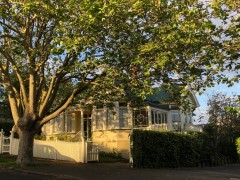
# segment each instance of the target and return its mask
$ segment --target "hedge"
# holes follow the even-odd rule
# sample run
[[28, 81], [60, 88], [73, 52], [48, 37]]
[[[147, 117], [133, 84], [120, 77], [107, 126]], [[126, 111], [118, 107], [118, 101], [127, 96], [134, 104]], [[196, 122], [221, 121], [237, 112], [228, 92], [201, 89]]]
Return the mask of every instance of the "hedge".
[[205, 133], [201, 133], [183, 134], [171, 132], [145, 131], [143, 130], [134, 130], [131, 137], [133, 144], [132, 151], [131, 149], [133, 160], [133, 166], [140, 168], [145, 167], [149, 168], [172, 167], [187, 167], [206, 166], [217, 165], [226, 163], [228, 156], [224, 156], [221, 152], [218, 152], [214, 145], [212, 137]]
[[237, 151], [239, 158], [240, 156], [240, 138], [237, 138], [236, 141]]

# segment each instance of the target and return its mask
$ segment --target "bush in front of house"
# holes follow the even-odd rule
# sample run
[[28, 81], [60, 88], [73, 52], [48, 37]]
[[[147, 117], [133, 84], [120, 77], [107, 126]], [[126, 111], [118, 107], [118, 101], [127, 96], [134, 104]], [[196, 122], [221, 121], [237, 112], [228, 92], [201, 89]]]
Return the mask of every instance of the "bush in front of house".
[[237, 140], [237, 144], [234, 151], [223, 151], [221, 150], [228, 147], [217, 148], [220, 146], [216, 146], [215, 139], [210, 133], [197, 133], [183, 134], [171, 132], [144, 131], [141, 130], [134, 130], [131, 137], [133, 144], [132, 148], [133, 166], [140, 168], [145, 167], [149, 168], [172, 167], [184, 167], [207, 166], [211, 166], [220, 165], [233, 162], [238, 162], [235, 156], [231, 153], [237, 151], [236, 148], [238, 147], [238, 154], [240, 154], [240, 139]]
[[132, 136], [133, 144], [132, 151], [134, 167], [146, 167], [150, 168], [169, 167], [192, 167], [197, 166], [198, 162], [200, 158], [201, 142], [198, 140], [197, 135], [182, 134], [170, 132], [143, 131], [139, 130], [134, 130]]
[[99, 162], [105, 163], [108, 162], [120, 162], [122, 160], [121, 153], [116, 152], [118, 151], [113, 150], [112, 152], [108, 152], [102, 151], [99, 152]]
[[36, 136], [35, 134], [34, 139], [38, 140], [42, 140], [45, 141], [47, 139], [46, 136], [47, 135], [41, 134], [37, 135]]

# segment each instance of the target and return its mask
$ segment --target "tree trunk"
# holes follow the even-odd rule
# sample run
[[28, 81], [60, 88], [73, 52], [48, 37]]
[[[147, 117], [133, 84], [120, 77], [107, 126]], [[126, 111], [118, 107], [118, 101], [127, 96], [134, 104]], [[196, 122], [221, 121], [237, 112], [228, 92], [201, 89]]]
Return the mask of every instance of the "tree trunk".
[[34, 163], [33, 154], [34, 135], [34, 132], [30, 130], [20, 130], [19, 134], [20, 138], [18, 153], [17, 162], [16, 160], [17, 164], [18, 164], [22, 166], [32, 165]]

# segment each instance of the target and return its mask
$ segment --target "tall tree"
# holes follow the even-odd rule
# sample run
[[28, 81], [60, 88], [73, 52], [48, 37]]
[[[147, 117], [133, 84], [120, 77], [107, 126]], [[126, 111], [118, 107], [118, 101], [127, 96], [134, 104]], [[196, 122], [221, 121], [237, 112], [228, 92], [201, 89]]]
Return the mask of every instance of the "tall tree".
[[[136, 94], [142, 96], [151, 91], [151, 86], [157, 83], [170, 91], [177, 78], [177, 82], [185, 85], [179, 87], [179, 92], [186, 94], [192, 88], [198, 89], [203, 86], [212, 84], [217, 71], [215, 67], [218, 62], [218, 57], [223, 54], [219, 49], [226, 45], [217, 38], [227, 31], [217, 26], [211, 21], [213, 17], [223, 17], [220, 10], [221, 6], [215, 3], [207, 5], [196, 0], [120, 0], [60, 0], [1, 0], [0, 5], [0, 82], [7, 92], [15, 125], [20, 137], [20, 142], [17, 162], [22, 165], [33, 163], [33, 135], [38, 132], [44, 124], [57, 116], [71, 104], [75, 97], [84, 98], [90, 96], [94, 98], [100, 98], [104, 96], [112, 97], [117, 94], [124, 93], [129, 96]], [[229, 26], [229, 37], [233, 40], [237, 38], [235, 28]], [[225, 6], [230, 8], [229, 12], [233, 9], [232, 4], [228, 5], [226, 0]], [[235, 50], [230, 46], [229, 56]]]
[[237, 151], [236, 146], [236, 138], [239, 137], [240, 133], [240, 115], [239, 111], [240, 105], [238, 96], [227, 96], [226, 94], [220, 93], [216, 93], [210, 97], [208, 101], [208, 105], [209, 123], [205, 126], [204, 130], [211, 135], [215, 143], [214, 144], [214, 149], [218, 152], [226, 156], [230, 156], [235, 159], [235, 158], [238, 159]]

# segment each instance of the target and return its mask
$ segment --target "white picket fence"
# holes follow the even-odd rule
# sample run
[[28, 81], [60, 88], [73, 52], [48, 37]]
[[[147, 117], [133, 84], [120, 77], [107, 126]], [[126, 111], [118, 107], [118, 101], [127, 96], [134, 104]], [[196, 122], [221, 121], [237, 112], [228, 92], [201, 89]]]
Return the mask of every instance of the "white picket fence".
[[[98, 149], [96, 145], [93, 145], [93, 143], [84, 141], [84, 137], [80, 142], [67, 142], [56, 140], [50, 141], [34, 140], [33, 156], [36, 157], [49, 159], [62, 160], [79, 162], [86, 163], [90, 161], [98, 161], [99, 159], [98, 153]], [[0, 154], [4, 153], [8, 153], [12, 155], [18, 155], [19, 139], [13, 138], [13, 136], [11, 133], [10, 137], [5, 137], [4, 134], [3, 129], [0, 134]]]

